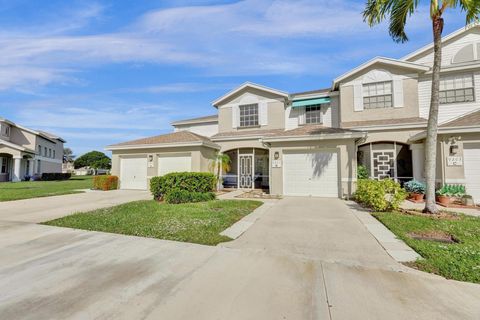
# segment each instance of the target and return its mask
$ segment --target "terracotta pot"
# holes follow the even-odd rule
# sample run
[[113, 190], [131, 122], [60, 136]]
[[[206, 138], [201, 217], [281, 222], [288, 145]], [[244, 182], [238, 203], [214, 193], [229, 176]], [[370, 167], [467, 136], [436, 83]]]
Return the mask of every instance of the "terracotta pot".
[[413, 193], [412, 196], [415, 201], [422, 201], [424, 198], [424, 194], [418, 193]]
[[437, 201], [441, 204], [446, 205], [450, 204], [450, 197], [446, 196], [437, 196]]

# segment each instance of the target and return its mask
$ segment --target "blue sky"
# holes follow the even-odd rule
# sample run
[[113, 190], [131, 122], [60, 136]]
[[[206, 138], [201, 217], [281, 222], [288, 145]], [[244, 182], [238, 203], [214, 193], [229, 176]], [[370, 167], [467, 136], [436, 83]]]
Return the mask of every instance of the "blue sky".
[[[140, 1], [59, 1], [0, 0], [0, 115], [25, 126], [50, 131], [63, 137], [77, 155], [96, 149], [101, 151], [108, 144], [172, 131], [170, 122], [178, 119], [215, 114], [210, 102], [242, 82], [251, 81], [290, 92], [303, 91], [327, 87], [336, 76], [375, 56], [400, 57], [430, 42], [431, 34], [427, 7], [421, 5], [415, 17], [408, 21], [409, 43], [397, 44], [390, 39], [385, 24], [371, 29], [362, 20], [363, 1], [329, 0], [293, 1], [257, 0], [235, 1]], [[446, 16], [445, 35], [465, 25], [463, 14], [457, 11], [450, 11]]]

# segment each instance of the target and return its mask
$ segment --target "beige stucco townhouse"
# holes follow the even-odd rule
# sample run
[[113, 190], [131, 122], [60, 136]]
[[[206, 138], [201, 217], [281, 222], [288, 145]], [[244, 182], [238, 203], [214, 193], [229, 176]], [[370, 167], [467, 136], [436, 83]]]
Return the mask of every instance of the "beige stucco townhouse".
[[[149, 178], [174, 171], [208, 171], [212, 156], [217, 152], [229, 154], [232, 168], [223, 174], [224, 187], [268, 189], [272, 194], [299, 196], [345, 197], [354, 193], [358, 165], [364, 165], [372, 178], [390, 177], [403, 182], [413, 179], [423, 180], [425, 132], [429, 109], [433, 56], [431, 44], [401, 59], [377, 57], [334, 79], [331, 87], [307, 92], [290, 93], [247, 82], [214, 101], [215, 115], [173, 122], [173, 133], [107, 146], [113, 155], [113, 173], [119, 175], [121, 188], [147, 189]], [[438, 184], [465, 184], [468, 192], [480, 203], [480, 27], [474, 26], [445, 36], [440, 89], [441, 98], [437, 172]]]
[[14, 181], [14, 182], [23, 180], [27, 175], [32, 176], [35, 174], [62, 172], [63, 146], [65, 142], [62, 138], [47, 132], [34, 130], [24, 127], [6, 119], [0, 117], [0, 182]]

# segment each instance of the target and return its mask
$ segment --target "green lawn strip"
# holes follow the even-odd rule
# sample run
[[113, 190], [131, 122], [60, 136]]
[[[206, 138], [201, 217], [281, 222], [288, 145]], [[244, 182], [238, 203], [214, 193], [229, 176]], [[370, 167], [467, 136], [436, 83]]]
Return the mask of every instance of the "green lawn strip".
[[113, 207], [75, 214], [43, 223], [53, 226], [67, 227], [88, 230], [146, 237], [210, 245], [215, 245], [232, 239], [218, 234], [226, 229], [261, 205], [263, 202], [255, 201], [231, 200], [218, 200], [198, 203], [178, 204], [170, 204], [160, 203], [150, 200], [127, 203]]
[[14, 183], [10, 182], [0, 183], [0, 201], [8, 201], [50, 196], [77, 193], [79, 189], [88, 189], [92, 188], [92, 176], [75, 176], [68, 180], [62, 181], [39, 181], [17, 182]]
[[[438, 274], [446, 278], [477, 283], [480, 283], [480, 218], [462, 215], [456, 220], [441, 219], [422, 216], [408, 215], [395, 212], [389, 213], [374, 213], [373, 215], [401, 239], [404, 241], [424, 258], [415, 262], [415, 266], [421, 270]], [[429, 232], [430, 231], [442, 231], [455, 237], [460, 243], [444, 243], [428, 240], [421, 240], [410, 238], [409, 233]]]

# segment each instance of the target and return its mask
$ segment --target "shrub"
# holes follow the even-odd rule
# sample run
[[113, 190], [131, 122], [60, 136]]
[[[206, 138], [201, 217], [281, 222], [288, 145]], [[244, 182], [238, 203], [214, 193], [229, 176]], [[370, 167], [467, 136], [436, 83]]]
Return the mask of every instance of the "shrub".
[[185, 190], [174, 189], [168, 191], [164, 196], [165, 202], [171, 204], [189, 203], [196, 202], [201, 202], [214, 200], [216, 198], [215, 193], [211, 192], [192, 192]]
[[401, 188], [400, 184], [391, 179], [379, 180], [364, 179], [362, 180], [358, 180], [357, 185], [357, 189], [355, 195], [356, 200], [374, 211], [389, 211], [398, 209], [402, 201], [406, 199], [406, 194], [405, 190]]
[[425, 193], [426, 188], [425, 184], [416, 180], [411, 180], [407, 182], [404, 185], [405, 190], [410, 193], [423, 194]]
[[369, 175], [367, 168], [363, 165], [359, 165], [357, 168], [357, 179], [368, 179]]
[[71, 178], [71, 173], [42, 173], [41, 178], [42, 181], [54, 181], [67, 180]]
[[118, 187], [118, 178], [117, 176], [109, 175], [103, 175], [99, 176], [94, 176], [93, 183], [93, 189], [98, 190], [108, 191], [109, 190], [116, 190]]
[[150, 190], [155, 199], [158, 200], [162, 198], [169, 190], [183, 190], [191, 192], [196, 192], [205, 193], [214, 191], [216, 182], [216, 178], [214, 174], [205, 172], [174, 172], [158, 177], [153, 177], [150, 182]]
[[461, 197], [466, 194], [466, 191], [465, 186], [461, 185], [453, 185], [445, 184], [443, 187], [438, 190], [437, 190], [436, 194], [440, 196], [455, 197]]

